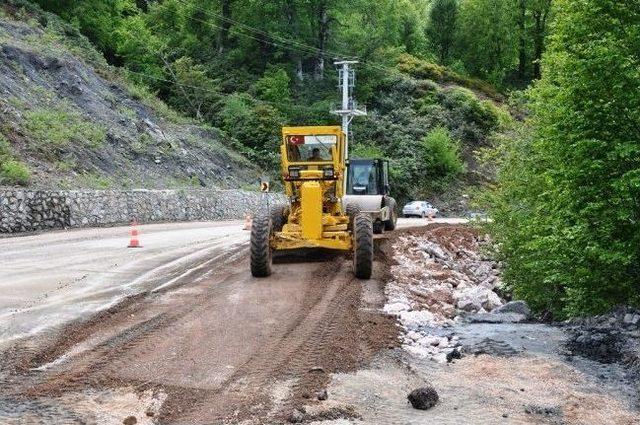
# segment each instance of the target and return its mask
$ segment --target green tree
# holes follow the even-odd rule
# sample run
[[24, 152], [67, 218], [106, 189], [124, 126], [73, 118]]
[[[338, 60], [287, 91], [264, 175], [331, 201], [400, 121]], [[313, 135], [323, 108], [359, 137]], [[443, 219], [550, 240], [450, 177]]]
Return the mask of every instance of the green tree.
[[432, 46], [436, 53], [440, 63], [445, 64], [449, 61], [456, 41], [456, 37], [458, 29], [458, 0], [435, 0], [433, 3], [429, 12], [429, 23], [427, 29], [427, 33]]
[[115, 33], [126, 18], [139, 12], [135, 0], [36, 0], [42, 7], [59, 15], [70, 22], [74, 23], [84, 34], [102, 50], [110, 61], [117, 62]]
[[267, 102], [287, 104], [291, 101], [290, 80], [289, 76], [285, 70], [277, 67], [270, 67], [264, 74], [255, 84], [255, 89], [259, 98]]
[[196, 64], [192, 58], [188, 57], [181, 57], [172, 63], [166, 62], [167, 70], [176, 83], [172, 87], [172, 96], [170, 100], [170, 104], [183, 111], [188, 111], [190, 115], [194, 116], [198, 119], [205, 119], [212, 120], [215, 108], [220, 106], [221, 96], [216, 81], [207, 76], [205, 68], [202, 64]]
[[[437, 185], [444, 186], [464, 171], [464, 165], [460, 157], [460, 153], [459, 142], [453, 139], [449, 131], [443, 127], [439, 127], [430, 131], [421, 142], [419, 158], [420, 161], [419, 165], [422, 169], [421, 173], [427, 180], [425, 185], [429, 186]], [[440, 187], [435, 187], [435, 189], [440, 189]]]
[[487, 79], [496, 84], [500, 84], [508, 71], [514, 68], [517, 52], [516, 9], [512, 0], [463, 0], [460, 9], [460, 41], [461, 57], [467, 69], [472, 75]]
[[531, 92], [533, 117], [530, 122], [531, 131], [522, 133], [502, 145], [502, 163], [499, 176], [500, 185], [493, 194], [493, 229], [505, 260], [505, 278], [519, 296], [526, 298], [538, 309], [548, 309], [560, 315], [601, 312], [619, 303], [640, 305], [640, 142], [640, 24], [640, 5], [620, 0], [556, 0], [554, 29], [543, 62], [543, 77]]

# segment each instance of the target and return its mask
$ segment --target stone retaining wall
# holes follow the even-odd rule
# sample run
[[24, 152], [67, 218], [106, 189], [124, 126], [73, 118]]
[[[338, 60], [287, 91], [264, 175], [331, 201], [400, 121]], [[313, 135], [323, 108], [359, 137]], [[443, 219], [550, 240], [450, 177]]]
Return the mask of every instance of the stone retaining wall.
[[[61, 228], [99, 226], [125, 224], [136, 218], [140, 223], [182, 221], [240, 219], [247, 211], [254, 212], [262, 202], [262, 194], [235, 190], [68, 190], [61, 191], [43, 190], [0, 189], [0, 233], [12, 233]], [[271, 202], [285, 202], [282, 195], [270, 194]]]

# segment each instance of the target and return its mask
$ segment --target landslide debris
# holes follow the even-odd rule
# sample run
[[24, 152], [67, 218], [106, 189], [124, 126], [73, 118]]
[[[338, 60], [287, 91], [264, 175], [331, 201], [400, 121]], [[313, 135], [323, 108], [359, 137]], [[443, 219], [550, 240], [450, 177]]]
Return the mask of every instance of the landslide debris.
[[392, 279], [386, 286], [387, 303], [384, 308], [385, 312], [395, 315], [404, 329], [403, 346], [406, 350], [419, 356], [445, 362], [459, 356], [459, 338], [446, 329], [471, 314], [486, 314], [502, 306], [504, 302], [494, 290], [500, 286], [500, 269], [498, 263], [482, 255], [483, 248], [490, 243], [487, 237], [467, 226], [442, 226], [413, 231], [398, 236], [392, 248], [396, 264], [391, 266]]

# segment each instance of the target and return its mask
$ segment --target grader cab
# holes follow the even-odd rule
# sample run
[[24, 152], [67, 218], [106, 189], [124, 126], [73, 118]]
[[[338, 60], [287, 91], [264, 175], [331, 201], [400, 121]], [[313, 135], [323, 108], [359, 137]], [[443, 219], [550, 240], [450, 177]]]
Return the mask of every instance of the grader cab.
[[357, 278], [366, 279], [371, 277], [373, 258], [373, 223], [370, 215], [361, 212], [356, 208], [343, 205], [345, 169], [345, 135], [339, 126], [314, 126], [308, 127], [286, 127], [282, 129], [281, 160], [281, 174], [289, 204], [272, 207], [270, 211], [263, 211], [257, 214], [253, 221], [251, 237], [251, 271], [254, 277], [265, 277], [271, 274], [273, 252], [306, 248], [322, 248], [352, 253], [354, 272]]

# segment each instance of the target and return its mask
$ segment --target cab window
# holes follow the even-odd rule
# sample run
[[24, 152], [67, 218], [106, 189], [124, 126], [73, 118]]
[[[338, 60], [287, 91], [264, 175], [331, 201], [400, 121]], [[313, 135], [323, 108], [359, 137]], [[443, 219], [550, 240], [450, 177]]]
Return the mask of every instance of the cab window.
[[362, 164], [353, 162], [349, 164], [349, 169], [347, 193], [354, 195], [377, 195], [378, 191], [376, 167], [371, 163], [362, 163]]
[[336, 145], [337, 139], [335, 135], [294, 135], [286, 137], [288, 157], [290, 162], [328, 162], [333, 160], [332, 153], [332, 147]]

